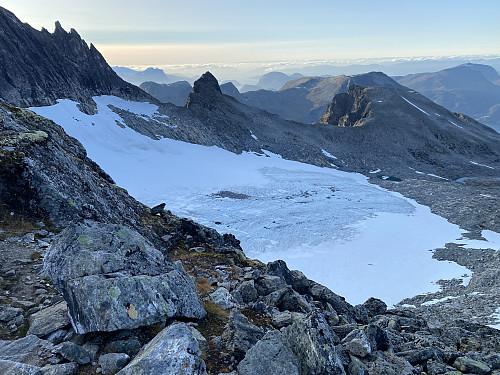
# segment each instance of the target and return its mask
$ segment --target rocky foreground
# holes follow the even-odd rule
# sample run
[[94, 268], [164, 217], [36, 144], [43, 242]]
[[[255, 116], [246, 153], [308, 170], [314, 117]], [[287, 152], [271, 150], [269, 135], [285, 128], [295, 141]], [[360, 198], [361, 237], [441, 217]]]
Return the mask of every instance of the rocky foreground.
[[86, 156], [85, 150], [77, 141], [67, 136], [58, 125], [28, 111], [4, 105], [0, 108], [2, 131], [0, 137], [0, 191], [2, 199], [0, 229], [1, 284], [0, 305], [0, 370], [7, 374], [302, 374], [500, 374], [500, 331], [463, 319], [447, 320], [420, 309], [397, 308], [388, 310], [383, 301], [371, 299], [361, 305], [353, 306], [327, 288], [308, 279], [298, 271], [290, 271], [282, 261], [265, 264], [246, 258], [235, 238], [174, 216], [162, 206], [150, 209], [134, 200]]

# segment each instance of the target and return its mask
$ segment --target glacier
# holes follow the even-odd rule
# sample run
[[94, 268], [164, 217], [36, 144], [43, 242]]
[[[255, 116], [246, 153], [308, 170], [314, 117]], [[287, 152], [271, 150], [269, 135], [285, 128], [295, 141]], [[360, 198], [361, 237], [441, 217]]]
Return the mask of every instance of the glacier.
[[238, 155], [216, 147], [208, 147], [167, 139], [153, 140], [119, 124], [123, 123], [121, 117], [110, 109], [109, 105], [128, 110], [146, 119], [159, 119], [158, 108], [155, 104], [130, 102], [113, 96], [94, 97], [99, 113], [89, 116], [78, 110], [77, 103], [66, 99], [53, 106], [29, 108], [38, 114], [53, 120], [84, 145], [90, 158], [97, 162], [116, 182], [138, 200], [150, 206], [163, 202], [176, 215], [187, 217], [224, 233], [233, 233], [240, 241], [247, 256], [266, 262], [278, 259], [284, 259], [290, 268], [300, 270], [308, 277], [327, 286], [353, 304], [361, 303], [371, 296], [382, 299], [390, 306], [407, 297], [439, 290], [438, 280], [455, 278], [469, 281], [471, 271], [455, 263], [438, 261], [432, 258], [432, 250], [451, 242], [467, 243], [459, 227], [432, 213], [430, 209], [400, 195], [369, 183], [365, 176], [286, 160], [267, 151], [264, 155], [247, 152]]

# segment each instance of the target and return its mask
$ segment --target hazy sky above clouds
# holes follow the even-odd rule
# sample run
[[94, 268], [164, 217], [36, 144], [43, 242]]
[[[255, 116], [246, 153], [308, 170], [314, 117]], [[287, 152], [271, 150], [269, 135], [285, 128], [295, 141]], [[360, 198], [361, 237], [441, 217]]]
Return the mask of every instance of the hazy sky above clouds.
[[37, 29], [44, 27], [52, 31], [57, 19], [67, 31], [74, 27], [88, 43], [94, 43], [111, 65], [133, 66], [155, 66], [173, 64], [227, 63], [268, 61], [403, 56], [432, 56], [500, 54], [500, 0], [418, 0], [354, 0], [350, 1], [324, 0], [256, 0], [248, 1], [226, 0], [155, 1], [147, 0], [0, 0], [0, 4]]

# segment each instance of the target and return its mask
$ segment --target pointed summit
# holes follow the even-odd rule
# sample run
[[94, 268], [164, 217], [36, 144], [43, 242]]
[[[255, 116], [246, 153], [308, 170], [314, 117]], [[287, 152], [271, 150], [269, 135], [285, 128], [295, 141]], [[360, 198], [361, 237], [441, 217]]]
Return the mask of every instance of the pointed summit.
[[218, 100], [218, 99], [222, 94], [219, 84], [217, 80], [211, 73], [207, 71], [198, 80], [194, 82], [193, 88], [190, 94], [186, 103], [186, 107], [188, 108], [194, 104], [199, 105], [204, 107], [213, 108]]
[[198, 80], [194, 82], [194, 84], [192, 92], [201, 94], [216, 91], [222, 93], [218, 82], [216, 78], [208, 71], [202, 75]]

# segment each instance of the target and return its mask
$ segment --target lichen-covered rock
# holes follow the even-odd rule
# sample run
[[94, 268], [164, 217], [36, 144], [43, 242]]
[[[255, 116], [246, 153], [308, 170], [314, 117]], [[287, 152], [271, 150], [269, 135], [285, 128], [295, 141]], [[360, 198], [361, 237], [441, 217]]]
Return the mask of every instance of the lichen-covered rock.
[[298, 361], [289, 348], [285, 345], [282, 334], [278, 331], [270, 331], [247, 352], [245, 358], [238, 364], [238, 375], [262, 375], [266, 374], [281, 375], [300, 375], [300, 370]]
[[169, 375], [173, 374], [180, 375], [206, 375], [206, 370], [204, 361], [200, 357], [201, 353], [197, 342], [188, 326], [183, 323], [175, 323], [161, 331], [125, 368], [119, 371], [117, 375]]
[[75, 375], [77, 372], [79, 367], [77, 363], [71, 362], [72, 363], [68, 363], [53, 365], [49, 365], [42, 368], [43, 374], [44, 375]]
[[339, 338], [331, 329], [322, 314], [318, 312], [313, 312], [304, 319], [296, 322], [284, 330], [284, 337], [287, 345], [298, 359], [300, 364], [301, 375], [311, 375], [328, 374], [332, 375], [339, 374], [346, 375], [340, 359], [336, 352], [335, 345], [339, 343]]
[[27, 334], [33, 334], [40, 337], [43, 337], [49, 334], [67, 326], [70, 324], [66, 302], [61, 302], [57, 304], [41, 310], [35, 313], [30, 316], [30, 327]]
[[0, 360], [0, 373], [8, 375], [40, 375], [44, 374], [40, 368], [35, 366], [24, 364], [7, 360]]
[[199, 301], [193, 281], [180, 264], [174, 264], [135, 230], [122, 226], [88, 221], [67, 227], [52, 244], [44, 260], [44, 270], [54, 283], [55, 287], [62, 293], [68, 305], [69, 315], [76, 332], [80, 334], [97, 331], [110, 331], [133, 328], [153, 324], [169, 318], [203, 318], [205, 312]]
[[475, 374], [484, 375], [490, 373], [491, 369], [485, 362], [477, 361], [467, 357], [458, 357], [453, 364], [455, 368], [462, 372]]

